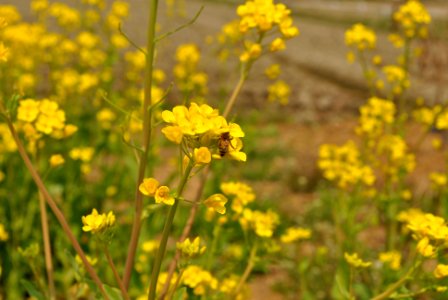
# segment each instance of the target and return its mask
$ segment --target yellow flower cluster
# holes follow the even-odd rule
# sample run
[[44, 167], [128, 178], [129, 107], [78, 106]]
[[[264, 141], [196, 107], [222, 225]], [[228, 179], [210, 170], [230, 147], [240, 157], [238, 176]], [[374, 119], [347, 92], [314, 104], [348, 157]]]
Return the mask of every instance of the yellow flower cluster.
[[[222, 31], [218, 39], [221, 44], [244, 45], [244, 49], [240, 52], [240, 61], [244, 63], [248, 62], [249, 64], [258, 58], [265, 51], [277, 52], [286, 48], [285, 40], [298, 35], [300, 31], [293, 24], [293, 20], [291, 16], [291, 10], [287, 8], [284, 4], [275, 4], [273, 0], [249, 0], [244, 4], [238, 6], [237, 13], [240, 18], [239, 21], [233, 21], [223, 26]], [[224, 60], [228, 55], [228, 51], [222, 51], [220, 55]], [[263, 41], [268, 37], [272, 37], [266, 45]]]
[[418, 240], [417, 250], [423, 257], [434, 257], [442, 247], [446, 247], [446, 241], [448, 238], [448, 227], [446, 221], [442, 218], [429, 213], [423, 213], [422, 211], [415, 209], [401, 212], [398, 216], [397, 219], [405, 224], [406, 228], [411, 231], [414, 239]]
[[198, 266], [194, 265], [189, 265], [184, 271], [181, 280], [182, 284], [192, 289], [194, 294], [202, 296], [206, 294], [208, 289], [216, 290], [218, 286], [218, 280], [214, 277], [207, 271]]
[[228, 196], [234, 196], [232, 201], [231, 208], [235, 213], [239, 214], [243, 212], [243, 210], [247, 205], [255, 200], [256, 196], [252, 188], [248, 185], [241, 182], [225, 182], [220, 185], [221, 191]]
[[344, 253], [344, 257], [347, 263], [353, 267], [356, 268], [365, 268], [370, 267], [372, 263], [370, 262], [366, 262], [364, 261], [360, 258], [359, 257], [357, 253], [350, 254], [348, 253]]
[[411, 172], [415, 167], [415, 155], [409, 152], [409, 148], [406, 143], [404, 139], [398, 135], [388, 134], [381, 137], [377, 149], [377, 155], [384, 155], [387, 159], [387, 163], [383, 165], [383, 171], [390, 176], [393, 181], [398, 180], [398, 175], [403, 171], [407, 173]]
[[30, 140], [38, 140], [43, 134], [51, 136], [58, 139], [70, 136], [77, 130], [77, 127], [73, 125], [66, 125], [65, 113], [56, 102], [45, 99], [39, 101], [32, 99], [25, 99], [20, 102], [17, 112], [17, 119], [22, 122], [22, 129]]
[[[416, 121], [426, 127], [430, 127], [436, 125], [437, 129], [448, 129], [448, 114], [443, 113], [441, 105], [435, 105], [434, 107], [430, 107], [424, 106], [418, 108], [413, 111], [413, 116]], [[437, 123], [436, 121], [437, 118]]]
[[201, 103], [205, 102], [204, 96], [207, 94], [207, 85], [208, 79], [207, 74], [198, 70], [198, 65], [200, 58], [200, 52], [198, 47], [194, 44], [183, 44], [178, 47], [176, 51], [176, 64], [173, 71], [176, 81], [178, 87], [184, 96], [188, 96], [192, 101]]
[[276, 4], [271, 0], [250, 0], [237, 8], [237, 13], [241, 19], [239, 25], [240, 31], [244, 33], [251, 29], [255, 28], [257, 31], [265, 33], [277, 26], [279, 30], [284, 38], [290, 38], [295, 36], [299, 33], [297, 28], [292, 25], [293, 21], [290, 15], [291, 11], [283, 4]]
[[82, 217], [82, 221], [83, 225], [82, 230], [86, 232], [90, 232], [93, 234], [102, 233], [111, 228], [115, 223], [115, 216], [111, 210], [106, 216], [106, 213], [101, 214], [100, 215], [96, 209], [93, 209], [91, 214]]
[[281, 104], [284, 105], [288, 104], [291, 91], [290, 87], [287, 83], [282, 80], [279, 80], [268, 86], [268, 100], [269, 102], [273, 102], [277, 101]]
[[238, 123], [228, 123], [224, 117], [220, 116], [218, 111], [205, 104], [199, 105], [195, 103], [191, 103], [190, 107], [182, 106], [175, 106], [172, 111], [166, 110], [162, 112], [162, 119], [170, 125], [163, 128], [162, 132], [167, 139], [177, 144], [186, 145], [187, 149], [183, 149], [186, 154], [191, 153], [195, 148], [206, 147], [215, 152], [213, 158], [218, 159], [225, 157], [240, 161], [246, 161], [246, 154], [241, 151], [243, 144], [240, 138], [245, 136]]
[[357, 134], [362, 135], [366, 135], [372, 137], [377, 137], [383, 134], [388, 127], [394, 122], [395, 118], [395, 114], [396, 110], [393, 102], [375, 97], [373, 97], [368, 100], [367, 104], [363, 105], [360, 109], [360, 113], [359, 124], [356, 130]]
[[186, 239], [182, 242], [177, 242], [176, 244], [176, 248], [181, 251], [182, 255], [191, 258], [196, 256], [201, 255], [205, 252], [206, 248], [205, 246], [200, 247], [200, 237], [196, 237], [192, 242], [189, 238]]
[[428, 24], [431, 22], [431, 17], [428, 12], [424, 6], [420, 1], [416, 0], [409, 0], [401, 6], [398, 11], [394, 13], [393, 18], [400, 26], [400, 30], [401, 29], [406, 38], [410, 38], [419, 37], [425, 38], [427, 35]]
[[279, 223], [279, 216], [275, 213], [271, 211], [264, 212], [245, 208], [243, 211], [242, 215], [239, 220], [240, 224], [245, 230], [250, 229], [254, 230], [259, 237], [268, 238], [272, 237], [274, 231]]
[[311, 237], [311, 230], [303, 228], [297, 227], [291, 227], [286, 230], [286, 231], [280, 238], [281, 242], [286, 244], [301, 240], [308, 239]]
[[408, 75], [404, 69], [402, 67], [394, 65], [387, 65], [389, 66], [384, 66], [382, 70], [386, 77], [387, 82], [390, 84], [391, 90], [393, 94], [398, 95], [402, 94], [408, 87], [409, 89], [410, 83], [408, 77]]
[[370, 186], [375, 182], [375, 176], [372, 168], [362, 162], [360, 156], [357, 146], [352, 142], [350, 141], [342, 146], [339, 146], [327, 144], [321, 145], [319, 152], [318, 166], [323, 172], [324, 177], [328, 180], [335, 182], [341, 189], [346, 189], [358, 184], [364, 184]]
[[400, 252], [396, 251], [390, 251], [388, 252], [384, 252], [380, 253], [379, 258], [379, 260], [383, 263], [388, 265], [390, 269], [395, 270], [399, 270], [401, 265], [401, 259], [402, 257]]
[[347, 30], [345, 34], [345, 42], [347, 46], [352, 47], [360, 51], [363, 51], [367, 49], [374, 49], [376, 46], [376, 35], [374, 31], [360, 23], [357, 23]]

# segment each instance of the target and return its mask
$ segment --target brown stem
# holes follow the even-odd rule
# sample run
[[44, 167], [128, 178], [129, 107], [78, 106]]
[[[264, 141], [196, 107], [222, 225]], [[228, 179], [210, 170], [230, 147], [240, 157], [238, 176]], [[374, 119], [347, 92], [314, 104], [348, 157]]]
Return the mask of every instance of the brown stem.
[[39, 201], [41, 218], [41, 222], [43, 237], [44, 247], [45, 263], [49, 288], [49, 296], [51, 300], [56, 299], [55, 287], [54, 282], [53, 271], [52, 256], [49, 231], [48, 224], [48, 218], [46, 210], [45, 201], [43, 197], [41, 192], [39, 192]]
[[40, 176], [37, 172], [30, 160], [28, 154], [27, 154], [23, 145], [19, 138], [12, 122], [6, 117], [7, 124], [12, 136], [16, 143], [19, 152], [25, 164], [38, 188], [49, 206], [59, 222], [75, 250], [80, 257], [82, 261], [85, 266], [87, 271], [92, 279], [98, 287], [102, 295], [105, 299], [109, 299], [109, 298], [104, 289], [103, 284], [97, 275], [95, 271], [88, 261], [80, 245], [76, 239], [69, 226], [62, 212], [58, 207], [56, 203], [52, 198], [45, 186]]
[[143, 152], [140, 157], [135, 195], [135, 213], [130, 240], [123, 278], [124, 286], [128, 289], [138, 242], [141, 226], [141, 219], [143, 208], [143, 196], [139, 191], [138, 187], [144, 179], [151, 139], [152, 123], [152, 111], [150, 108], [152, 100], [151, 93], [153, 78], [153, 67], [155, 42], [154, 44], [155, 34], [158, 0], [152, 0], [150, 3], [150, 7], [148, 27], [146, 64], [145, 69], [146, 71], [144, 87], [144, 101], [142, 109], [143, 115]]
[[112, 270], [114, 275], [115, 279], [117, 282], [121, 291], [123, 298], [123, 299], [127, 300], [131, 300], [130, 299], [125, 288], [121, 279], [118, 273], [107, 246], [106, 244], [104, 247], [105, 254], [108, 262], [108, 263]]

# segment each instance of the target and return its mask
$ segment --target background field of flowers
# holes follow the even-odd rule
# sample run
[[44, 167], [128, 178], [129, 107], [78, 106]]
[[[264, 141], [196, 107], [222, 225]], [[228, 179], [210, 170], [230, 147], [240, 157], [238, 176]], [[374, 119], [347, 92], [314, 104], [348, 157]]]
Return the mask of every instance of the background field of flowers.
[[0, 280], [0, 299], [235, 299], [443, 299], [447, 298], [448, 194], [446, 131], [448, 127], [447, 80], [448, 54], [447, 36], [448, 5], [442, 1], [284, 1], [257, 0], [239, 1], [194, 1], [54, 0], [10, 1], [0, 1]]

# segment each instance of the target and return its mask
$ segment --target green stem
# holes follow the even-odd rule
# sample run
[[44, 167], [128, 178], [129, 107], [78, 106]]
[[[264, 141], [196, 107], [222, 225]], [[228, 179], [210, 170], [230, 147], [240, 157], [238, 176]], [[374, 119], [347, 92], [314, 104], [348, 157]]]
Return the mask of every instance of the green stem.
[[247, 280], [255, 264], [256, 253], [258, 249], [258, 246], [256, 242], [255, 244], [252, 248], [249, 256], [248, 263], [244, 272], [234, 292], [234, 295], [237, 296], [241, 290], [244, 284]]
[[370, 94], [372, 97], [375, 96], [375, 92], [371, 76], [371, 73], [366, 61], [363, 51], [358, 50], [358, 55], [360, 59], [360, 62], [364, 77], [366, 79], [368, 87]]
[[152, 271], [149, 293], [148, 294], [148, 300], [154, 300], [156, 297], [156, 289], [158, 278], [160, 271], [162, 262], [165, 255], [168, 238], [170, 233], [174, 218], [179, 202], [179, 198], [182, 194], [188, 180], [191, 171], [194, 163], [190, 162], [187, 167], [179, 184], [178, 189], [177, 196], [174, 203], [170, 208], [165, 223], [162, 234], [162, 236], [157, 253]]
[[404, 276], [400, 278], [400, 279], [393, 284], [388, 287], [384, 292], [372, 298], [371, 300], [379, 300], [386, 299], [394, 292], [400, 287], [408, 280], [410, 279], [414, 272], [421, 264], [422, 263], [420, 259], [419, 258], [414, 264], [404, 275]]
[[232, 109], [236, 101], [237, 97], [241, 90], [244, 83], [247, 78], [247, 73], [249, 73], [245, 71], [245, 67], [242, 68], [244, 69], [241, 73], [239, 80], [232, 93], [231, 97], [230, 97], [223, 114], [223, 117], [226, 118]]
[[146, 70], [144, 86], [144, 101], [142, 109], [143, 115], [143, 152], [140, 157], [137, 184], [136, 182], [135, 203], [135, 215], [132, 228], [131, 238], [128, 249], [128, 255], [126, 261], [123, 277], [123, 282], [126, 289], [128, 288], [133, 267], [139, 237], [141, 228], [141, 219], [143, 208], [143, 196], [139, 191], [138, 187], [145, 177], [145, 173], [150, 146], [152, 126], [152, 111], [150, 108], [152, 99], [151, 98], [151, 93], [153, 78], [153, 66], [155, 47], [155, 32], [158, 4], [158, 0], [152, 0], [150, 3], [148, 30], [146, 63], [145, 70]]

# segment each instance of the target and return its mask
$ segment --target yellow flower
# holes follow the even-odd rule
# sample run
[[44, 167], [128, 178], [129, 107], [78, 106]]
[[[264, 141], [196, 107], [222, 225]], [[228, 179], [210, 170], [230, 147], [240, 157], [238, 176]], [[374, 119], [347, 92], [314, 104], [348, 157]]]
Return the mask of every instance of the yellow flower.
[[3, 43], [0, 43], [0, 61], [7, 62], [10, 54], [9, 48], [5, 47]]
[[111, 213], [110, 211], [107, 215], [105, 213], [101, 214], [99, 214], [97, 210], [93, 209], [91, 214], [90, 214], [86, 216], [82, 216], [82, 223], [85, 225], [81, 228], [86, 232], [92, 232], [92, 234], [100, 233], [113, 226], [115, 222], [115, 216], [112, 211]]
[[433, 273], [435, 277], [436, 278], [438, 279], [443, 278], [448, 276], [448, 265], [440, 264], [439, 263]]
[[211, 155], [210, 150], [206, 147], [202, 147], [198, 148], [195, 148], [194, 151], [194, 159], [197, 164], [207, 164], [211, 162]]
[[357, 49], [362, 51], [367, 49], [371, 49], [375, 48], [376, 44], [376, 36], [374, 31], [359, 23], [357, 23], [347, 30], [345, 34], [345, 42], [347, 46], [352, 46], [357, 48]]
[[145, 178], [141, 184], [139, 186], [139, 190], [142, 194], [147, 196], [151, 196], [151, 197], [155, 195], [157, 190], [159, 186], [159, 182], [156, 179], [152, 178]]
[[272, 52], [283, 50], [287, 47], [286, 46], [284, 40], [280, 38], [277, 38], [273, 40], [270, 45], [269, 50]]
[[384, 263], [386, 264], [387, 263], [392, 270], [398, 270], [400, 269], [401, 261], [401, 253], [397, 251], [391, 251], [389, 252], [384, 252], [380, 253], [379, 260]]
[[434, 172], [430, 174], [430, 179], [434, 187], [438, 188], [442, 188], [447, 186], [448, 180], [447, 175], [443, 173]]
[[166, 186], [161, 186], [157, 188], [155, 195], [155, 202], [158, 203], [163, 203], [167, 205], [173, 205], [175, 201], [174, 197], [170, 194], [170, 189]]
[[278, 64], [274, 64], [265, 69], [264, 73], [269, 79], [273, 80], [277, 78], [280, 74], [281, 70], [280, 69], [280, 65]]
[[56, 167], [60, 165], [64, 164], [65, 160], [62, 155], [58, 154], [54, 154], [56, 155], [52, 155], [49, 160], [51, 168], [52, 167]]
[[228, 200], [224, 195], [220, 194], [214, 194], [209, 197], [203, 202], [207, 207], [212, 209], [220, 214], [224, 214], [226, 213], [226, 209], [225, 204], [226, 204]]
[[268, 101], [271, 102], [277, 101], [284, 105], [288, 104], [290, 93], [291, 95], [291, 90], [288, 84], [281, 80], [279, 80], [274, 83], [268, 86]]
[[359, 268], [365, 268], [370, 267], [372, 263], [370, 262], [366, 262], [359, 258], [357, 253], [350, 254], [346, 253], [344, 253], [344, 257], [348, 264], [349, 263], [352, 267]]
[[431, 257], [435, 255], [436, 251], [435, 247], [430, 244], [430, 241], [428, 237], [424, 237], [418, 242], [417, 246], [417, 250], [422, 256], [427, 257]]
[[276, 227], [279, 222], [279, 216], [275, 213], [271, 211], [267, 211], [266, 213], [259, 211], [253, 211], [247, 208], [243, 210], [243, 214], [240, 219], [240, 223], [243, 228], [252, 228], [258, 236], [268, 238], [272, 237], [273, 234]]
[[7, 241], [9, 237], [9, 235], [5, 229], [4, 225], [2, 224], [0, 224], [0, 241]]
[[218, 281], [209, 272], [204, 270], [200, 267], [195, 265], [191, 265], [186, 267], [183, 274], [182, 279], [182, 283], [193, 290], [194, 295], [204, 295], [207, 289], [211, 289], [213, 290], [217, 289], [218, 285]]
[[298, 240], [309, 239], [311, 236], [311, 230], [298, 227], [291, 227], [287, 229], [286, 233], [281, 236], [280, 239], [282, 243], [291, 243]]
[[158, 241], [154, 240], [148, 240], [150, 241], [145, 241], [142, 245], [142, 249], [143, 251], [148, 253], [153, 252], [158, 249], [159, 243]]
[[69, 156], [74, 160], [80, 160], [83, 162], [90, 162], [93, 156], [94, 152], [94, 148], [90, 147], [76, 147], [78, 148], [74, 148], [69, 152]]
[[189, 238], [186, 239], [182, 242], [177, 242], [176, 244], [176, 248], [181, 251], [183, 255], [188, 257], [192, 257], [203, 254], [205, 252], [206, 248], [205, 246], [201, 247], [200, 246], [200, 237], [196, 237], [193, 241], [192, 243]]
[[32, 122], [36, 119], [39, 114], [40, 110], [39, 109], [39, 102], [32, 99], [27, 99], [20, 101], [20, 103], [17, 112], [17, 119], [21, 121], [28, 122]]
[[[87, 255], [86, 254], [86, 258], [89, 263], [91, 266], [95, 266], [97, 264], [98, 260], [97, 258], [92, 258], [91, 256]], [[84, 268], [85, 266], [80, 256], [77, 254], [75, 257], [75, 259], [79, 266], [83, 267]]]

